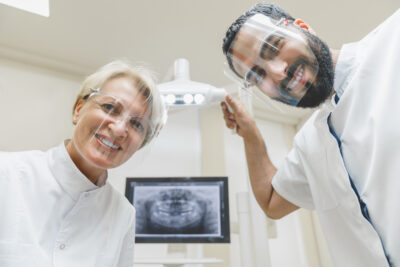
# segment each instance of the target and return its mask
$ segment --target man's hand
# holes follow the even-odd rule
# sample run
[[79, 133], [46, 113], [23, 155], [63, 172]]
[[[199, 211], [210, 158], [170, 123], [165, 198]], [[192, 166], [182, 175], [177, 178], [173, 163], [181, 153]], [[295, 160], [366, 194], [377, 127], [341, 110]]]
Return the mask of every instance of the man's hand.
[[[299, 208], [290, 202], [289, 202], [278, 194], [273, 188], [271, 184], [272, 179], [277, 170], [270, 160], [266, 148], [263, 138], [250, 114], [242, 103], [238, 100], [234, 99], [228, 94], [225, 99], [227, 103], [221, 102], [223, 112], [225, 121], [228, 128], [232, 129], [236, 128], [239, 135], [243, 137], [247, 162], [252, 189], [257, 201], [267, 216], [274, 219], [278, 219]], [[231, 108], [232, 112], [228, 109], [228, 103]]]
[[[243, 103], [238, 100], [234, 99], [228, 94], [225, 98], [227, 102], [221, 102], [221, 105], [224, 116], [224, 119], [227, 127], [231, 129], [236, 129], [237, 134], [244, 137], [254, 134], [255, 131], [257, 131], [257, 127], [253, 119]], [[228, 104], [231, 108], [232, 112], [228, 109]]]

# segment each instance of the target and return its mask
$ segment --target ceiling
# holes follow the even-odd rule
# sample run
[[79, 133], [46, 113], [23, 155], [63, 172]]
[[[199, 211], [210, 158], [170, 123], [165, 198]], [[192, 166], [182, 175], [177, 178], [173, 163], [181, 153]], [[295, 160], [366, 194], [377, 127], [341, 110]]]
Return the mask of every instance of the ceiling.
[[[201, 1], [189, 0], [73, 0], [56, 1], [50, 0], [50, 18], [43, 17], [0, 4], [0, 56], [66, 72], [81, 77], [92, 72], [100, 66], [114, 59], [125, 58], [133, 62], [144, 63], [157, 73], [160, 81], [165, 82], [174, 60], [181, 57], [187, 58], [190, 63], [192, 80], [211, 84], [220, 87], [230, 83], [229, 79], [223, 74], [224, 60], [221, 50], [221, 41], [230, 23], [247, 9], [257, 2], [249, 0], [205, 0]], [[400, 1], [393, 0], [373, 1], [368, 3], [364, 0], [343, 0], [333, 1], [311, 0], [297, 1], [287, 0], [274, 1], [289, 11], [295, 17], [300, 17], [309, 23], [321, 38], [334, 48], [339, 48], [343, 43], [358, 40], [400, 7]]]

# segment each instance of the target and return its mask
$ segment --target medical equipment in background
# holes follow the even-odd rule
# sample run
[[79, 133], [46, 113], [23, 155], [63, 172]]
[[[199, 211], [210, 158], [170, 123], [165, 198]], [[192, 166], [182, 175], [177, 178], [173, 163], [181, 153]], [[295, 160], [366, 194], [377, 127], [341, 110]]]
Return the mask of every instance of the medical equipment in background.
[[[266, 237], [270, 224], [267, 225], [264, 214], [260, 210], [253, 195], [246, 192], [242, 192], [237, 195], [238, 209], [238, 221], [230, 232], [233, 234], [239, 234], [241, 266], [263, 267], [267, 267], [271, 266], [268, 241]], [[224, 101], [227, 91], [221, 88], [217, 88], [211, 85], [198, 82], [191, 81], [189, 73], [189, 63], [186, 59], [180, 58], [174, 61], [172, 78], [168, 77], [170, 81], [163, 83], [157, 85], [161, 95], [167, 105], [169, 110], [174, 110], [185, 109], [191, 107], [196, 107], [207, 106], [219, 102]], [[234, 94], [238, 94], [240, 99], [252, 110], [251, 98], [252, 94], [245, 94], [239, 89]], [[182, 266], [185, 264], [195, 263], [193, 262], [172, 262], [160, 262], [167, 266]], [[195, 262], [200, 264], [213, 263], [217, 263], [215, 258], [211, 260], [215, 262]], [[273, 223], [272, 228], [276, 228]], [[154, 259], [152, 259], [151, 263], [154, 263]], [[202, 261], [208, 259], [198, 259]], [[150, 263], [148, 262], [139, 262], [142, 263]]]
[[168, 106], [168, 107], [173, 109], [180, 108], [204, 106], [223, 101], [227, 93], [224, 89], [215, 87], [211, 85], [203, 83], [191, 81], [189, 71], [189, 63], [187, 59], [181, 58], [175, 60], [174, 67], [173, 80], [168, 82], [162, 83], [157, 85], [163, 99]]

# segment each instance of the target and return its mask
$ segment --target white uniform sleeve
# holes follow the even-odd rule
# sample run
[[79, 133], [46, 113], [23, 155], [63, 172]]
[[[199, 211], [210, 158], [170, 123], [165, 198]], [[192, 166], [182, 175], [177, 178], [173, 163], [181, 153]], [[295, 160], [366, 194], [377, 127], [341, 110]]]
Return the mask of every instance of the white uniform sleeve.
[[118, 265], [116, 266], [121, 267], [132, 267], [133, 265], [134, 246], [135, 244], [135, 219], [133, 219], [132, 223], [131, 223], [127, 233], [126, 234], [122, 245], [121, 254], [119, 258]]
[[304, 174], [304, 169], [303, 169], [299, 154], [299, 150], [294, 147], [287, 156], [282, 166], [278, 170], [273, 178], [272, 183], [273, 188], [277, 191], [277, 193], [288, 201], [300, 207], [305, 208], [310, 210], [315, 208], [309, 185], [307, 180]]
[[134, 257], [134, 253], [135, 233], [135, 214], [134, 212], [131, 221], [130, 226], [124, 238], [122, 246], [121, 252], [117, 266], [118, 267], [133, 267]]
[[6, 172], [8, 165], [7, 158], [8, 160], [7, 156], [7, 153], [5, 152], [0, 152], [0, 178], [3, 179], [7, 178], [5, 174], [6, 174]]

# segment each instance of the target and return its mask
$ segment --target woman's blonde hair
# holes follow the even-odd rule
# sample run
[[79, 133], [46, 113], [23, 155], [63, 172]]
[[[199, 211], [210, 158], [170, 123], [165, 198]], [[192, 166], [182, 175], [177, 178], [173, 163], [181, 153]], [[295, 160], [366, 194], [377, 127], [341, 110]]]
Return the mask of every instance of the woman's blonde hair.
[[109, 63], [100, 68], [100, 69], [86, 78], [83, 82], [80, 91], [73, 107], [73, 114], [75, 111], [76, 106], [81, 99], [85, 100], [88, 96], [95, 89], [101, 88], [103, 84], [112, 79], [119, 77], [128, 77], [133, 79], [136, 83], [138, 91], [142, 93], [146, 98], [150, 109], [150, 120], [154, 128], [154, 130], [146, 136], [141, 146], [142, 147], [150, 142], [153, 138], [159, 134], [159, 132], [165, 124], [167, 119], [167, 112], [164, 103], [156, 86], [154, 74], [146, 68], [142, 66], [133, 66], [125, 60], [117, 60]]

